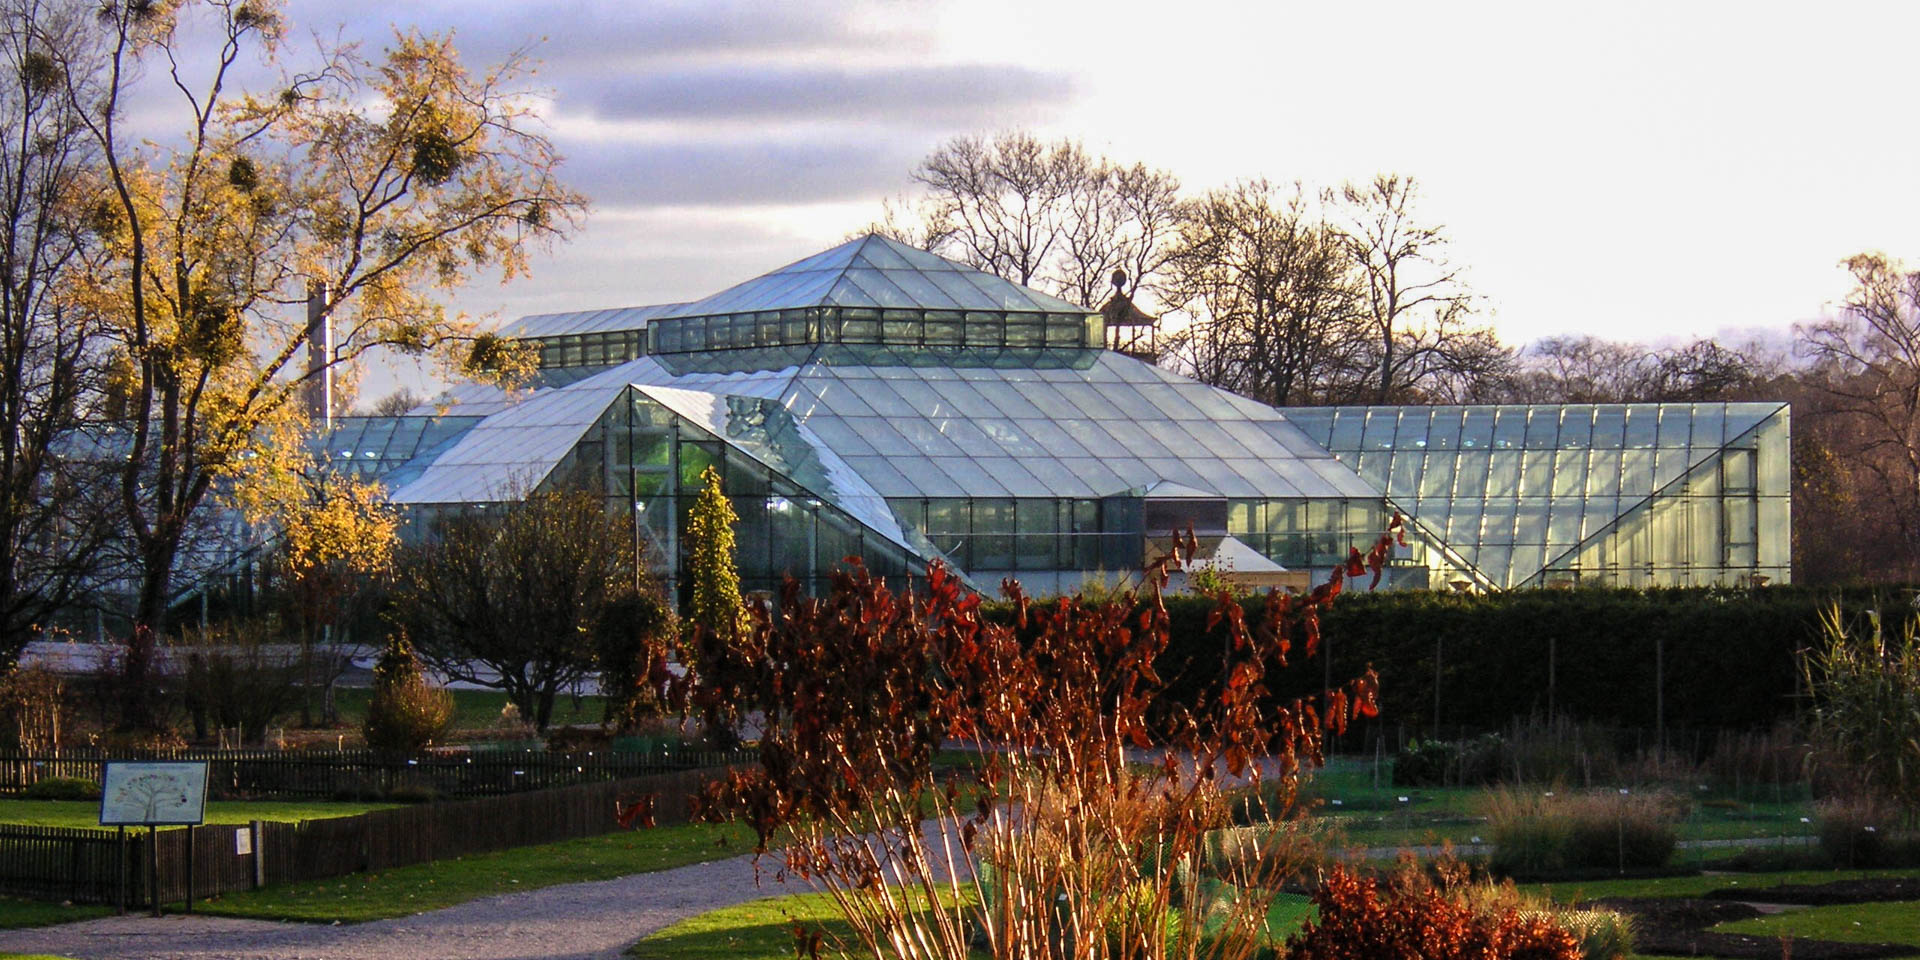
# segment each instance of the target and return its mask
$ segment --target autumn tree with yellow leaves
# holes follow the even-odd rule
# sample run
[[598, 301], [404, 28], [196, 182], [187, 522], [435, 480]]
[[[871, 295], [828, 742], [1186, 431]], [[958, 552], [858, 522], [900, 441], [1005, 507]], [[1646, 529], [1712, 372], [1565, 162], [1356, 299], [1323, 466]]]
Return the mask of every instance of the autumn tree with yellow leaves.
[[[237, 62], [257, 54], [275, 62], [289, 26], [273, 0], [105, 0], [91, 21], [106, 36], [99, 59], [55, 64], [100, 154], [100, 198], [90, 217], [104, 251], [76, 298], [111, 326], [122, 359], [119, 395], [128, 452], [120, 476], [120, 500], [140, 571], [121, 725], [138, 730], [155, 725], [149, 674], [153, 638], [163, 632], [183, 539], [210, 496], [229, 486], [269, 434], [299, 420], [299, 391], [321, 367], [348, 369], [375, 350], [435, 355], [448, 365], [504, 377], [526, 366], [520, 352], [443, 309], [439, 298], [480, 271], [511, 279], [526, 270], [529, 246], [558, 238], [576, 222], [585, 202], [556, 179], [559, 156], [538, 129], [524, 85], [531, 69], [524, 53], [477, 74], [462, 65], [450, 38], [400, 31], [377, 57], [351, 47], [330, 51], [309, 72], [288, 74], [270, 90], [235, 91]], [[157, 144], [132, 139], [122, 105], [140, 84], [172, 85], [183, 125]], [[332, 319], [333, 350], [309, 368], [306, 310], [310, 298]], [[192, 75], [189, 41], [202, 46], [210, 31], [214, 52], [202, 75]]]

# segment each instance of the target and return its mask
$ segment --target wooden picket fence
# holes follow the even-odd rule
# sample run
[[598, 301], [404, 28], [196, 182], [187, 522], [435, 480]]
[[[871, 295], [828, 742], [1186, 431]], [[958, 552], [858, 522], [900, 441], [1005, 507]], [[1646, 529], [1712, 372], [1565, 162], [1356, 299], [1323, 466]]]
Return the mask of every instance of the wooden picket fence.
[[81, 903], [122, 903], [133, 906], [173, 902], [255, 887], [389, 869], [467, 855], [597, 835], [619, 830], [615, 806], [651, 795], [657, 824], [687, 822], [693, 796], [725, 770], [709, 768], [676, 771], [506, 795], [373, 811], [355, 816], [289, 823], [269, 822], [162, 830], [153, 835], [158, 881], [149, 883], [147, 832], [0, 825], [0, 894]]
[[484, 750], [407, 754], [362, 750], [334, 751], [215, 750], [146, 751], [135, 754], [88, 749], [66, 750], [57, 755], [0, 755], [0, 793], [16, 791], [45, 778], [68, 777], [101, 781], [104, 764], [111, 760], [206, 761], [209, 767], [208, 789], [215, 798], [283, 799], [375, 799], [398, 795], [417, 799], [491, 796], [751, 761], [747, 753], [673, 749], [640, 752], [601, 751], [557, 753], [541, 750]]

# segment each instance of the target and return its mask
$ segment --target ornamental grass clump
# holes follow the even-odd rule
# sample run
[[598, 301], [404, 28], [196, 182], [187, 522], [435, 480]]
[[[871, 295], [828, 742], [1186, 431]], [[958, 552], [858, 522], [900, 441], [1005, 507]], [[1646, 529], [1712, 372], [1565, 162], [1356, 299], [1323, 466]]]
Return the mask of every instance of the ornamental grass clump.
[[1678, 801], [1665, 794], [1607, 790], [1573, 792], [1503, 787], [1489, 792], [1483, 803], [1493, 847], [1488, 866], [1507, 876], [1542, 876], [1564, 871], [1649, 869], [1667, 864], [1678, 842], [1676, 824], [1683, 812]]
[[[1154, 668], [1168, 641], [1168, 613], [1160, 598], [1167, 572], [1192, 553], [1194, 538], [1143, 577], [1144, 586], [1091, 603], [1076, 597], [1034, 602], [1011, 580], [1002, 589], [1013, 608], [1011, 623], [983, 618], [980, 599], [938, 564], [912, 589], [895, 591], [851, 557], [825, 597], [809, 597], [789, 579], [776, 611], [757, 603], [720, 656], [704, 659], [669, 691], [710, 725], [737, 723], [751, 711], [761, 714], [760, 765], [713, 784], [700, 808], [710, 818], [742, 818], [756, 830], [762, 865], [821, 889], [836, 902], [861, 953], [879, 958], [1079, 958], [1250, 957], [1280, 945], [1266, 918], [1296, 859], [1256, 845], [1209, 851], [1208, 836], [1229, 823], [1230, 796], [1270, 796], [1269, 820], [1283, 820], [1301, 769], [1322, 763], [1323, 736], [1375, 711], [1376, 681], [1371, 671], [1314, 696], [1283, 701], [1270, 692], [1269, 677], [1319, 650], [1319, 617], [1352, 577], [1384, 571], [1398, 518], [1388, 533], [1307, 596], [1270, 593], [1252, 624], [1242, 606], [1223, 596], [1210, 617], [1225, 665], [1197, 697], [1157, 703], [1168, 683]], [[972, 764], [935, 774], [934, 755], [957, 744], [975, 753]], [[807, 931], [798, 939], [802, 954], [818, 953], [824, 938]]]

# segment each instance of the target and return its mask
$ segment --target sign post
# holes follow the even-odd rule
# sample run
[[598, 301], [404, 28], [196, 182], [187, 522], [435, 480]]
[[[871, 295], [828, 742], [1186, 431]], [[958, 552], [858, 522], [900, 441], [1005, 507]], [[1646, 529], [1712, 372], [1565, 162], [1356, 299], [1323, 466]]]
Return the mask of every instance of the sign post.
[[163, 825], [184, 825], [189, 827], [187, 909], [191, 913], [192, 892], [191, 826], [203, 823], [208, 765], [203, 761], [112, 761], [105, 764], [99, 822], [102, 826], [144, 826], [148, 828], [147, 858], [148, 890], [153, 917], [161, 914], [161, 901], [158, 880], [157, 827]]

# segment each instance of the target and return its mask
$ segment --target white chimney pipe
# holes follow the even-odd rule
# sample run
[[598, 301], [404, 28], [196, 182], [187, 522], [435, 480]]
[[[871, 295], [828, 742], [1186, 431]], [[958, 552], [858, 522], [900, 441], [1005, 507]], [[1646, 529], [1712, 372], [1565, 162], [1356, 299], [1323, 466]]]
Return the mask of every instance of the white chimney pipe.
[[305, 384], [305, 397], [309, 418], [330, 432], [334, 403], [332, 371], [330, 364], [334, 348], [332, 330], [326, 307], [327, 287], [323, 281], [311, 280], [308, 285], [307, 319], [307, 380]]

